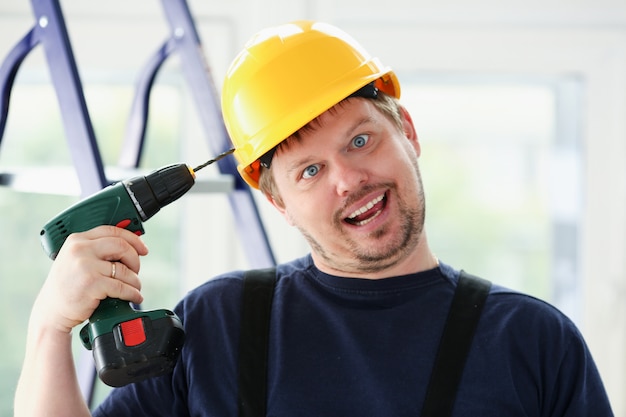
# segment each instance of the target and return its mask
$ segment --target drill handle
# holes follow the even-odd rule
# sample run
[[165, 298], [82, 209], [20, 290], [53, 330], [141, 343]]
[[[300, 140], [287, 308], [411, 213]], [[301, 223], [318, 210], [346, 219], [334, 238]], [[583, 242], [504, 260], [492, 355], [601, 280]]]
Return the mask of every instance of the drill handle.
[[103, 333], [109, 332], [111, 328], [123, 321], [127, 320], [129, 317], [133, 317], [136, 312], [131, 306], [129, 302], [120, 299], [107, 297], [101, 301], [99, 305], [92, 314], [89, 319], [89, 323], [84, 326], [80, 332], [80, 338], [83, 345], [87, 350], [93, 350], [92, 341]]

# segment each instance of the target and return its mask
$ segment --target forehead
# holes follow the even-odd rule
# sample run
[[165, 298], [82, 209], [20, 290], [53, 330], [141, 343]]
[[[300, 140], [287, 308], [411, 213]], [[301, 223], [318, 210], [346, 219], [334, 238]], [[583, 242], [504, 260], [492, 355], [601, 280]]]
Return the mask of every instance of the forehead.
[[305, 137], [328, 130], [344, 130], [347, 135], [353, 128], [355, 124], [359, 124], [366, 119], [374, 121], [376, 117], [383, 117], [373, 104], [370, 99], [360, 98], [351, 98], [343, 100], [314, 119], [301, 128], [296, 132], [278, 145], [277, 151], [285, 151], [293, 144], [301, 142]]

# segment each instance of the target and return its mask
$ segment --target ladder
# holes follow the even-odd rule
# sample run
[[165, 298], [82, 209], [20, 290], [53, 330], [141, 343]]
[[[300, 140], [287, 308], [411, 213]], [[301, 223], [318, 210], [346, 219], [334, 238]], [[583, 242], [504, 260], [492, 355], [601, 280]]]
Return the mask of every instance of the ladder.
[[[0, 67], [0, 146], [7, 119], [11, 91], [16, 75], [23, 60], [37, 45], [42, 44], [61, 111], [67, 142], [82, 196], [89, 195], [114, 182], [107, 178], [86, 103], [77, 67], [59, 0], [31, 0], [36, 25], [11, 49]], [[202, 45], [186, 0], [160, 0], [170, 27], [170, 35], [148, 60], [141, 72], [137, 84], [122, 151], [118, 159], [118, 166], [122, 168], [138, 168], [141, 159], [148, 116], [150, 94], [157, 72], [170, 55], [178, 53], [187, 86], [193, 97], [204, 129], [209, 150], [216, 155], [230, 148], [231, 144], [223, 122], [216, 88], [210, 76], [207, 63], [202, 51]], [[261, 268], [275, 265], [275, 259], [251, 190], [239, 176], [233, 158], [225, 158], [217, 162], [220, 173], [233, 178], [232, 186], [228, 193], [228, 197], [239, 236], [251, 268]], [[83, 351], [77, 365], [79, 380], [85, 400], [91, 405], [96, 377], [93, 361], [89, 352]], [[11, 185], [11, 174], [0, 175], [0, 185]]]

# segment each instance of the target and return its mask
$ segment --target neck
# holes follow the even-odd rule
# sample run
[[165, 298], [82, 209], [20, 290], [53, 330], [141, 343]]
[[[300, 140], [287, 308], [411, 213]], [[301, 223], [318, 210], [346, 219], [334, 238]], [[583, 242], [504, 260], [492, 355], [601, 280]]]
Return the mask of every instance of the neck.
[[402, 259], [386, 268], [376, 271], [365, 271], [354, 268], [331, 265], [327, 262], [313, 250], [311, 255], [317, 268], [321, 271], [331, 275], [353, 278], [370, 279], [378, 279], [404, 275], [420, 272], [435, 268], [440, 264], [437, 258], [430, 250], [425, 233], [424, 231], [415, 248]]

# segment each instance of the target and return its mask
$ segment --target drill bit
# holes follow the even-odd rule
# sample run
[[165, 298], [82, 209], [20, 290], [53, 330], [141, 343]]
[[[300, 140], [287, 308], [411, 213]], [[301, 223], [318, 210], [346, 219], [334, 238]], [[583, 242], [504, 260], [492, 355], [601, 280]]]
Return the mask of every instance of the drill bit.
[[216, 162], [235, 151], [235, 147], [231, 149], [226, 151], [218, 155], [217, 157], [213, 158], [193, 169], [194, 173], [201, 169]]

